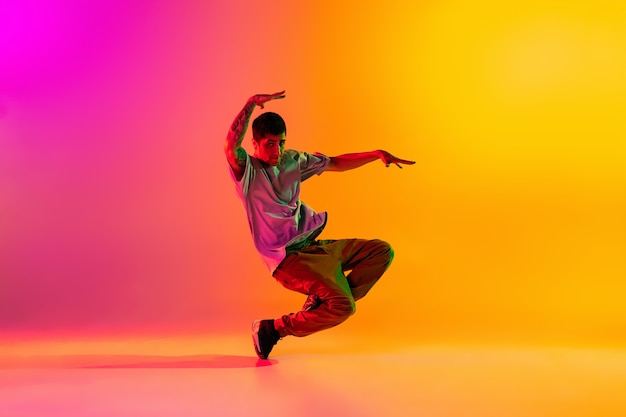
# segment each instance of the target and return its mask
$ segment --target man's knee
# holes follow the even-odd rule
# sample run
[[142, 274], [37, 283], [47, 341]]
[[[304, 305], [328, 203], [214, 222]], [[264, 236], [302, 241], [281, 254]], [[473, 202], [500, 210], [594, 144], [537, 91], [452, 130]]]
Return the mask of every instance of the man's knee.
[[393, 260], [394, 256], [394, 250], [388, 242], [381, 240], [377, 239], [373, 241], [377, 244], [377, 249], [376, 253], [385, 260], [387, 266], [390, 265]]

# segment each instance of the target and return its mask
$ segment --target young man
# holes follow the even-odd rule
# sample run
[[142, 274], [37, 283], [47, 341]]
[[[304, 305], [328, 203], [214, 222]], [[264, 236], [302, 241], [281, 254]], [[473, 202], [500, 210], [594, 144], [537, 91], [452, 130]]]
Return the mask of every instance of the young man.
[[282, 117], [275, 113], [267, 112], [257, 117], [252, 124], [254, 155], [250, 155], [243, 149], [242, 144], [252, 112], [256, 106], [263, 108], [268, 101], [285, 98], [285, 91], [272, 94], [261, 94], [252, 96], [233, 122], [225, 142], [225, 153], [237, 192], [246, 212], [254, 243], [263, 260], [275, 279], [286, 288], [307, 295], [302, 311], [285, 315], [276, 319], [253, 321], [252, 333], [255, 349], [259, 358], [266, 359], [278, 340], [288, 335], [301, 337], [338, 325], [355, 312], [355, 301], [364, 297], [392, 262], [393, 251], [389, 244], [380, 240], [350, 239], [336, 240], [316, 240], [326, 224], [327, 212], [316, 212], [299, 199], [301, 181], [326, 171], [343, 171], [353, 169], [379, 159], [388, 167], [392, 164], [414, 164], [415, 162], [397, 158], [382, 150], [329, 157], [319, 153], [310, 154], [293, 150], [285, 150], [286, 127]]

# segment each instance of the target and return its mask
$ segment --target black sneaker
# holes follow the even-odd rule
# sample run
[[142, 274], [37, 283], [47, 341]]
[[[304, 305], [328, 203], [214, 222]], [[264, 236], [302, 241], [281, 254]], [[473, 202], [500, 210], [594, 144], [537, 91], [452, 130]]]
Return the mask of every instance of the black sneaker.
[[320, 306], [322, 302], [321, 298], [320, 298], [316, 295], [312, 294], [307, 297], [307, 299], [302, 307], [302, 311], [309, 311], [314, 309]]
[[255, 320], [252, 325], [252, 338], [257, 356], [261, 359], [267, 359], [273, 347], [281, 338], [278, 332], [275, 328], [272, 320]]

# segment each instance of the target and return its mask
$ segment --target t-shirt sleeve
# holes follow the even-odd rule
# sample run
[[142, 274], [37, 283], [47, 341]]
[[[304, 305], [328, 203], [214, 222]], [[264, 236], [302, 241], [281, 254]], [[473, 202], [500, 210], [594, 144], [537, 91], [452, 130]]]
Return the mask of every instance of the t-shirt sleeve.
[[244, 195], [248, 193], [250, 181], [254, 174], [252, 167], [252, 162], [249, 154], [246, 153], [246, 159], [244, 172], [241, 179], [238, 181], [236, 177], [231, 166], [228, 164], [229, 171], [232, 179], [234, 183], [236, 189], [239, 193]]
[[300, 167], [301, 177], [302, 182], [307, 179], [316, 174], [318, 175], [325, 171], [328, 166], [330, 162], [330, 158], [325, 155], [320, 153], [316, 153], [310, 154], [305, 152], [301, 152], [298, 159]]

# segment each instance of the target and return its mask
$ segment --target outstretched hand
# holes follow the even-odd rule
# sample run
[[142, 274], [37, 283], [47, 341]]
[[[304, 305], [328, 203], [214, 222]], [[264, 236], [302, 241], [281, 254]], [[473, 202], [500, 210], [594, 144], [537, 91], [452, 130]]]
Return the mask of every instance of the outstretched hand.
[[271, 94], [258, 94], [253, 96], [248, 100], [250, 101], [262, 108], [264, 108], [264, 104], [269, 101], [277, 99], [281, 99], [286, 97], [285, 93], [285, 89], [283, 91]]
[[383, 150], [379, 150], [380, 157], [384, 164], [388, 167], [392, 164], [394, 164], [398, 166], [398, 167], [402, 169], [403, 168], [401, 164], [411, 165], [415, 164], [415, 161], [411, 161], [398, 158], [394, 156], [388, 152]]

